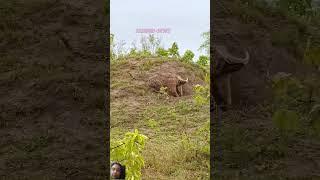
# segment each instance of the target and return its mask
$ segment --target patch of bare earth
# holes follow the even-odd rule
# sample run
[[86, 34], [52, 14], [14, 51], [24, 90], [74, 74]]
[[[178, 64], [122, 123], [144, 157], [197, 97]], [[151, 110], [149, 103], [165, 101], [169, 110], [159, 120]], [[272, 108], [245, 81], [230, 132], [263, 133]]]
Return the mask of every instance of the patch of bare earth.
[[[14, 4], [9, 7], [17, 10], [13, 13], [2, 16], [2, 18], [13, 18], [13, 26], [7, 26], [6, 32], [12, 33], [6, 38], [17, 38], [0, 43], [1, 62], [0, 78], [0, 112], [0, 176], [7, 179], [25, 178], [38, 179], [48, 178], [53, 179], [104, 179], [107, 173], [108, 163], [106, 157], [107, 144], [106, 139], [106, 116], [104, 107], [106, 96], [106, 83], [105, 79], [106, 63], [104, 59], [105, 47], [105, 34], [104, 1], [73, 0], [69, 1], [51, 0], [42, 1], [38, 0], [31, 1], [6, 1]], [[3, 20], [0, 24], [7, 22]]]

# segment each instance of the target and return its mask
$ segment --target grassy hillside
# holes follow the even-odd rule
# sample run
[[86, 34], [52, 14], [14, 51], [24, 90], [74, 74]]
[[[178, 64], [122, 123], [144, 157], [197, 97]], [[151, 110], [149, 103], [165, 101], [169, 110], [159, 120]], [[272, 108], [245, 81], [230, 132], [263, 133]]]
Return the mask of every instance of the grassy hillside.
[[131, 58], [115, 61], [111, 66], [111, 140], [122, 139], [125, 133], [137, 129], [149, 138], [146, 143], [146, 147], [142, 153], [145, 161], [145, 166], [142, 171], [142, 179], [208, 179], [210, 170], [209, 167], [210, 162], [209, 139], [209, 103], [201, 104], [196, 104], [193, 97], [195, 94], [191, 91], [188, 95], [180, 97], [175, 97], [169, 96], [164, 93], [154, 93], [146, 84], [147, 78], [151, 75], [158, 71], [172, 72], [180, 75], [184, 78], [188, 77], [190, 81], [187, 86], [192, 87], [197, 84], [205, 85], [205, 74], [203, 70], [196, 65], [185, 63], [169, 58], [156, 58]]

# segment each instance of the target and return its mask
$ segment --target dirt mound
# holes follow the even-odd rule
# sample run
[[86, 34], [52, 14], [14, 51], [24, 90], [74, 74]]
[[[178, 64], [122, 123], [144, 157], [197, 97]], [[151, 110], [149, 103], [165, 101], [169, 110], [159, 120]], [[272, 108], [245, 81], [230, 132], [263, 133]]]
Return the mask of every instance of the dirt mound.
[[142, 96], [148, 94], [151, 96], [155, 96], [149, 93], [154, 93], [154, 89], [149, 86], [150, 79], [158, 75], [171, 74], [179, 76], [183, 79], [188, 79], [188, 83], [184, 84], [182, 87], [184, 96], [189, 96], [193, 94], [193, 87], [197, 84], [203, 85], [205, 73], [200, 68], [195, 65], [187, 64], [177, 61], [169, 60], [158, 58], [152, 58], [138, 59], [131, 58], [133, 59], [128, 59], [123, 63], [115, 64], [111, 71], [111, 76], [120, 77], [118, 78], [112, 78], [115, 79], [111, 84], [111, 99], [116, 98], [122, 98], [132, 96], [132, 94]]
[[[137, 126], [137, 124], [146, 123], [141, 115], [149, 107], [158, 107], [168, 103], [174, 105], [182, 101], [193, 102], [193, 85], [200, 84], [204, 84], [204, 76], [205, 74], [202, 69], [195, 65], [183, 63], [175, 60], [160, 58], [128, 58], [128, 59], [116, 61], [111, 63], [110, 74], [110, 97], [111, 117], [110, 121], [111, 127], [111, 133], [113, 128], [125, 126], [126, 132]], [[188, 78], [188, 82], [183, 86], [183, 97], [176, 97], [170, 96], [166, 97], [162, 96], [159, 92], [155, 92], [153, 88], [149, 87], [149, 82], [150, 78], [158, 74], [163, 74], [165, 73], [170, 73], [181, 76], [184, 79]]]
[[189, 69], [180, 62], [174, 61], [168, 61], [170, 62], [165, 62], [161, 65], [156, 67], [149, 71], [146, 77], [147, 78], [149, 78], [153, 76], [154, 75], [160, 75], [160, 76], [165, 73], [168, 73], [180, 76], [183, 79], [188, 79], [188, 83], [182, 85], [183, 90], [183, 94], [187, 96], [193, 94], [193, 87], [198, 84], [203, 85], [204, 83], [204, 76], [203, 74], [195, 73], [193, 69]]
[[153, 89], [154, 89], [155, 92], [160, 92], [162, 87], [165, 87], [169, 95], [177, 97], [185, 95], [183, 93], [183, 85], [188, 82], [188, 79], [183, 79], [179, 76], [175, 74], [169, 73], [160, 73], [153, 76], [153, 77], [148, 80], [148, 86]]

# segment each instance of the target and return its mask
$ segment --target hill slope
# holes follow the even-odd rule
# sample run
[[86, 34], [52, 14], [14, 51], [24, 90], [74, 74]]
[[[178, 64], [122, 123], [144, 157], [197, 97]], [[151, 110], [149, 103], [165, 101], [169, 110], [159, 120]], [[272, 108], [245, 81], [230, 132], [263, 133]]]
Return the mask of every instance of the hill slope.
[[[120, 61], [117, 61], [111, 65], [111, 140], [123, 138], [125, 132], [137, 129], [143, 134], [150, 138], [147, 142], [143, 155], [145, 159], [146, 166], [143, 170], [142, 175], [142, 179], [195, 179], [200, 178], [205, 179], [209, 178], [209, 149], [204, 149], [209, 146], [209, 104], [200, 106], [196, 106], [193, 99], [193, 86], [197, 84], [204, 84], [204, 72], [197, 66], [163, 58], [146, 58], [140, 59], [132, 58]], [[169, 72], [179, 75], [183, 78], [189, 78], [189, 83], [184, 85], [185, 95], [181, 97], [168, 96], [164, 94], [154, 92], [146, 85], [148, 78], [158, 72]], [[202, 134], [200, 130], [206, 128]]]

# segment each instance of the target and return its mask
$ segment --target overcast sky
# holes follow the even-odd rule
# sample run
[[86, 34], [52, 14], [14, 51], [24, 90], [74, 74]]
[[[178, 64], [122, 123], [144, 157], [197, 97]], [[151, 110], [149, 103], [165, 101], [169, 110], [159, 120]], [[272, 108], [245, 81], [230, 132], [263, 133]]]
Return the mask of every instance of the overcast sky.
[[133, 0], [111, 0], [110, 5], [111, 17], [111, 33], [115, 34], [115, 41], [124, 40], [129, 47], [134, 40], [139, 44], [141, 35], [149, 35], [146, 33], [136, 33], [137, 29], [147, 28], [156, 30], [161, 28], [170, 30], [170, 32], [164, 33], [153, 33], [162, 39], [162, 45], [166, 48], [170, 47], [173, 42], [177, 42], [180, 50], [181, 55], [188, 49], [192, 50], [195, 54], [197, 59], [200, 53], [204, 55], [205, 51], [199, 52], [198, 49], [203, 41], [201, 34], [206, 31], [209, 31], [210, 27], [210, 0]]

